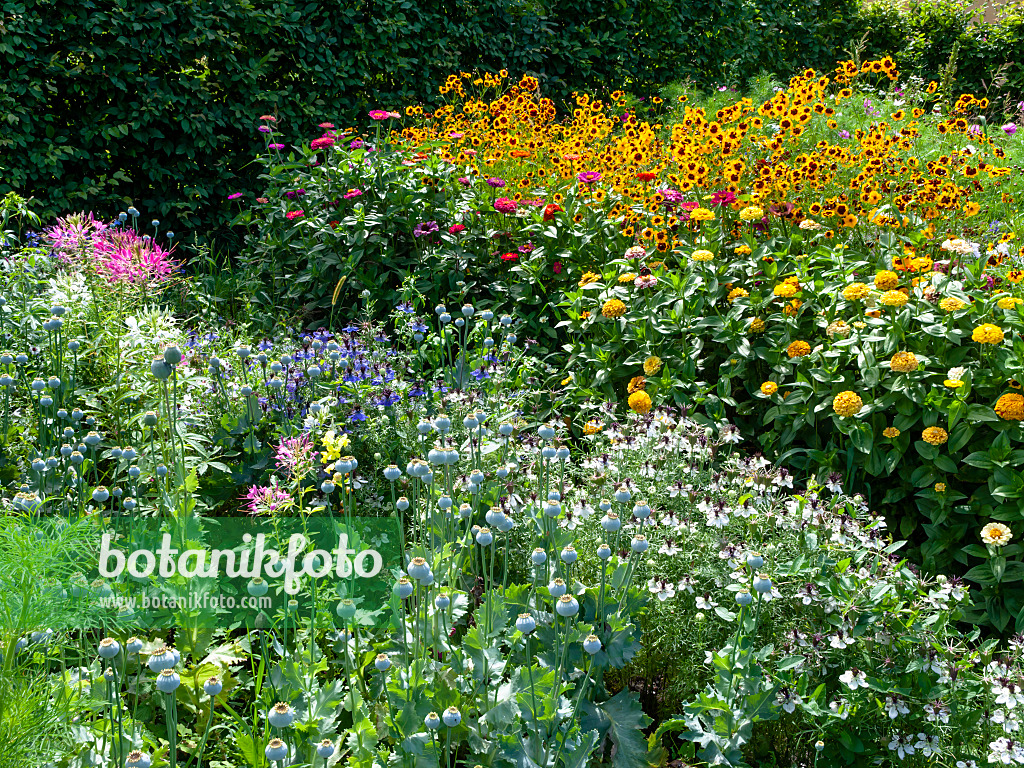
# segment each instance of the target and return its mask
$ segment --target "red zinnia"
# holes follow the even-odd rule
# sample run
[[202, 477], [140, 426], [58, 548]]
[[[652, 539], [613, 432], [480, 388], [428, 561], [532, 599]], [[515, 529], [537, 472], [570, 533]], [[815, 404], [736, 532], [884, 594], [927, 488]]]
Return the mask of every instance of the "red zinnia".
[[519, 259], [519, 254], [515, 252], [507, 252], [500, 257], [504, 261], [515, 261]]
[[463, 225], [459, 224], [456, 224], [449, 227], [449, 233], [453, 234], [457, 234], [465, 230], [467, 228]]
[[265, 121], [276, 122], [277, 120], [278, 119], [274, 116], [270, 115], [264, 115], [260, 117], [260, 120]]
[[549, 221], [553, 219], [556, 213], [563, 212], [563, 208], [557, 204], [552, 203], [547, 205], [544, 210], [543, 217], [543, 221]]
[[553, 264], [553, 270], [554, 274], [561, 274], [562, 270], [562, 263], [559, 261], [555, 261]]
[[657, 174], [652, 172], [641, 172], [636, 174], [636, 178], [640, 181], [644, 182], [648, 182], [653, 180], [657, 178]]

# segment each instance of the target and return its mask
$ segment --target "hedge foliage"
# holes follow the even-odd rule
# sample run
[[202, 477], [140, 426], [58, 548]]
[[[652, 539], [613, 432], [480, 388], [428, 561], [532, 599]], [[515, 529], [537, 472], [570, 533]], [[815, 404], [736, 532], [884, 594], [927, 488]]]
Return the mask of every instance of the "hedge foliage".
[[477, 69], [537, 74], [548, 96], [560, 100], [577, 88], [603, 89], [628, 84], [639, 92], [685, 76], [709, 82], [760, 69], [785, 69], [798, 57], [832, 61], [827, 29], [844, 27], [854, 13], [854, 0], [823, 2], [725, 0], [711, 4], [698, 0], [344, 0], [327, 4], [290, 0], [182, 0], [175, 2], [108, 0], [27, 0], [3, 3], [0, 21], [0, 114], [7, 115], [0, 139], [0, 193], [13, 189], [41, 200], [44, 214], [79, 209], [110, 210], [130, 203], [174, 228], [215, 227], [227, 221], [226, 195], [255, 181], [248, 162], [256, 145], [255, 122], [264, 112], [278, 115], [280, 128], [297, 141], [324, 119], [347, 125], [369, 108], [429, 101], [449, 73]]
[[[228, 222], [227, 194], [255, 184], [255, 170], [248, 163], [256, 144], [255, 121], [262, 113], [276, 114], [285, 136], [298, 141], [322, 120], [348, 125], [369, 108], [431, 101], [448, 73], [477, 69], [537, 75], [547, 95], [559, 102], [576, 89], [600, 92], [623, 86], [640, 94], [685, 77], [704, 84], [741, 81], [760, 70], [786, 75], [804, 66], [829, 67], [841, 50], [866, 33], [870, 53], [895, 53], [903, 71], [934, 77], [957, 41], [961, 51], [960, 80], [975, 92], [1003, 61], [1024, 61], [1024, 17], [1019, 11], [999, 26], [972, 29], [963, 3], [912, 2], [902, 11], [883, 3], [861, 10], [857, 0], [559, 0], [343, 0], [327, 4], [290, 0], [182, 0], [175, 2], [112, 0], [26, 0], [3, 3], [0, 19], [0, 116], [0, 194], [12, 190], [38, 198], [44, 215], [76, 209], [114, 210], [132, 204], [175, 229], [217, 229]], [[1024, 80], [1019, 64], [1013, 66], [1010, 84]]]

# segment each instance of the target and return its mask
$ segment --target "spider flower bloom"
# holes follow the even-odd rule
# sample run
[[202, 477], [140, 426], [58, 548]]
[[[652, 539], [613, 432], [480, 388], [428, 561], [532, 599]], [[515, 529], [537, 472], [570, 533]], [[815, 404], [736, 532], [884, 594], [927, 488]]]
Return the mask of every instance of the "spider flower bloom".
[[157, 284], [171, 278], [180, 265], [171, 258], [170, 252], [148, 238], [142, 237], [129, 228], [106, 233], [95, 240], [93, 246], [99, 269], [112, 283]]
[[1002, 523], [987, 523], [981, 530], [980, 536], [985, 544], [1000, 547], [1004, 546], [1012, 539], [1012, 533], [1008, 526]]
[[275, 456], [277, 467], [291, 476], [297, 478], [302, 478], [311, 472], [314, 465], [313, 445], [308, 434], [304, 433], [295, 437], [283, 438], [279, 444]]
[[96, 219], [92, 213], [80, 212], [58, 219], [56, 224], [46, 229], [44, 235], [51, 248], [60, 260], [66, 263], [71, 263], [75, 256], [84, 255], [85, 251], [91, 248], [108, 228], [106, 224]]
[[251, 515], [271, 515], [291, 502], [291, 496], [274, 485], [265, 487], [252, 486], [246, 494], [240, 498], [246, 502], [245, 507]]

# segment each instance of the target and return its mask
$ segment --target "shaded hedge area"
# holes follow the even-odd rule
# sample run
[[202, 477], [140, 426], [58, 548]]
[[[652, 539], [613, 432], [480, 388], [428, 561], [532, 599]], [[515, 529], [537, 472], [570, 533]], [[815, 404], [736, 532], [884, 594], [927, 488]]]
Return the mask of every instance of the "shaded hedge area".
[[703, 84], [736, 83], [761, 70], [785, 76], [807, 65], [829, 70], [848, 43], [868, 31], [870, 52], [897, 52], [902, 68], [932, 73], [944, 63], [954, 40], [962, 40], [964, 82], [979, 80], [1024, 49], [1019, 18], [986, 42], [968, 28], [965, 13], [946, 3], [913, 3], [909, 24], [887, 5], [860, 11], [856, 0], [519, 0], [337, 0], [321, 3], [287, 0], [186, 0], [163, 2], [115, 0], [32, 0], [3, 3], [0, 19], [0, 116], [0, 194], [12, 189], [37, 198], [43, 215], [83, 208], [110, 211], [132, 204], [172, 228], [218, 229], [228, 222], [227, 194], [254, 185], [253, 154], [263, 145], [254, 129], [260, 114], [275, 114], [285, 138], [308, 138], [320, 121], [360, 125], [368, 108], [432, 102], [438, 85], [453, 71], [480, 69], [537, 75], [545, 95], [560, 102], [575, 89], [601, 91], [623, 86], [640, 95], [671, 81], [688, 78]]
[[38, 197], [47, 213], [86, 208], [109, 210], [130, 204], [174, 227], [216, 227], [226, 220], [225, 196], [248, 182], [253, 154], [261, 144], [253, 130], [260, 114], [275, 113], [285, 136], [306, 138], [323, 119], [343, 125], [361, 123], [369, 107], [392, 108], [436, 98], [436, 87], [452, 72], [479, 68], [537, 74], [547, 96], [560, 101], [574, 89], [613, 87], [627, 83], [638, 92], [684, 76], [711, 83], [740, 71], [787, 68], [798, 51], [823, 62], [832, 56], [820, 30], [849, 23], [854, 0], [810, 3], [782, 0], [755, 4], [741, 0], [457, 0], [336, 0], [319, 4], [300, 0], [186, 0], [167, 2], [111, 0], [30, 0], [4, 3], [0, 29], [0, 112], [8, 115], [0, 139], [0, 193], [12, 189]]

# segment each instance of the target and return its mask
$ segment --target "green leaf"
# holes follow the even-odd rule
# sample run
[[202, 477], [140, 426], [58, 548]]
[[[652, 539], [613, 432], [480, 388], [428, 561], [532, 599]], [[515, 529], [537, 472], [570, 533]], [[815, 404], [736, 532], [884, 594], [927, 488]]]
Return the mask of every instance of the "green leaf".
[[637, 693], [624, 689], [610, 699], [601, 703], [583, 702], [584, 713], [579, 726], [585, 731], [596, 730], [605, 738], [609, 739], [615, 747], [612, 765], [616, 768], [647, 768], [648, 743], [642, 730], [653, 721], [642, 711]]

